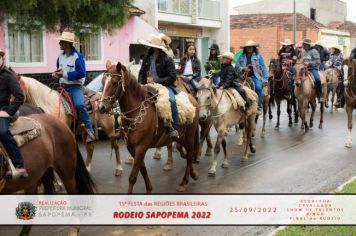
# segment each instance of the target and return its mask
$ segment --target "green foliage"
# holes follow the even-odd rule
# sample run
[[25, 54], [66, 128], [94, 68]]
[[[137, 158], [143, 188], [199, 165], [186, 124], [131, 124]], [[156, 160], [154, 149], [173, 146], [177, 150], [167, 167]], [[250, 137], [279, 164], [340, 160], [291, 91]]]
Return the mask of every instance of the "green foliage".
[[79, 33], [84, 29], [89, 29], [92, 31], [96, 31], [100, 29], [110, 32], [124, 24], [128, 15], [128, 7], [132, 2], [132, 0], [15, 0], [0, 0], [0, 21], [3, 21], [5, 14], [9, 19], [13, 19], [20, 28], [24, 30], [30, 30], [36, 27], [43, 26], [50, 31], [62, 31], [67, 28]]

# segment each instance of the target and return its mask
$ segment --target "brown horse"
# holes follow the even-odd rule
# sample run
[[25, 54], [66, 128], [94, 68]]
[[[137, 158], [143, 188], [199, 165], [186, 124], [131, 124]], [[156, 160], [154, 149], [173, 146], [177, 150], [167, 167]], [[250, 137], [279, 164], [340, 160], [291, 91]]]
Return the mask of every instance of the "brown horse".
[[347, 59], [343, 61], [344, 67], [344, 77], [345, 91], [344, 93], [346, 109], [348, 121], [348, 135], [347, 139], [345, 143], [345, 147], [350, 148], [352, 147], [352, 117], [353, 109], [356, 109], [356, 60], [348, 59]]
[[[100, 112], [108, 112], [112, 107], [114, 102], [118, 99], [123, 118], [123, 128], [126, 132], [127, 147], [131, 155], [134, 156], [134, 164], [129, 179], [129, 184], [128, 193], [132, 193], [135, 182], [136, 183], [138, 172], [140, 171], [145, 181], [147, 194], [152, 192], [152, 187], [144, 161], [145, 154], [149, 148], [166, 146], [172, 142], [172, 140], [164, 127], [163, 120], [158, 117], [155, 106], [152, 102], [152, 98], [147, 92], [136, 80], [120, 62], [115, 65], [108, 61], [106, 65], [107, 70], [103, 78], [104, 90], [99, 105]], [[186, 158], [187, 164], [183, 179], [177, 191], [185, 191], [189, 180], [189, 174], [194, 180], [198, 179], [198, 175], [193, 166], [193, 156], [196, 160], [199, 149], [199, 133], [198, 129], [199, 109], [198, 105], [194, 99], [190, 95], [189, 99], [196, 109], [193, 123], [188, 125], [181, 125], [178, 130], [181, 138], [174, 140], [185, 148], [187, 154], [182, 157]]]
[[[301, 128], [301, 132], [306, 131], [313, 127], [313, 121], [316, 108], [317, 104], [316, 103], [316, 96], [317, 96], [314, 79], [312, 75], [305, 66], [303, 62], [300, 61], [295, 64], [295, 72], [296, 70], [295, 79], [295, 95], [297, 99], [298, 103], [298, 109], [300, 117], [302, 121]], [[323, 88], [323, 93], [321, 96], [326, 100], [327, 86], [326, 79], [323, 73], [319, 72], [321, 81]], [[308, 108], [308, 104], [310, 103], [312, 110], [309, 127], [306, 119], [306, 112]], [[323, 124], [323, 119], [324, 105], [321, 101], [320, 108], [320, 114], [321, 112], [319, 128], [321, 129]]]
[[[269, 106], [274, 105], [274, 101], [277, 103], [277, 123], [275, 127], [278, 130], [280, 126], [280, 120], [281, 110], [280, 108], [282, 100], [286, 99], [287, 103], [287, 111], [289, 119], [289, 123], [288, 125], [290, 128], [293, 124], [292, 119], [292, 108], [294, 108], [294, 113], [295, 117], [294, 122], [298, 124], [298, 114], [296, 106], [296, 102], [295, 97], [288, 97], [291, 93], [290, 82], [292, 75], [286, 67], [282, 68], [281, 62], [277, 59], [271, 59], [269, 66], [269, 76], [272, 77], [271, 86], [272, 93], [271, 94], [271, 100]], [[272, 112], [270, 107], [270, 120], [272, 117]]]
[[[39, 183], [42, 182], [45, 189], [45, 194], [54, 194], [54, 185], [53, 187], [54, 176], [53, 171], [56, 172], [62, 181], [66, 190], [70, 194], [90, 194], [94, 193], [94, 184], [85, 166], [74, 136], [70, 129], [62, 122], [53, 118], [53, 116], [45, 114], [38, 114], [29, 116], [38, 122], [41, 126], [41, 132], [40, 136], [21, 147], [21, 152], [23, 156], [25, 165], [29, 175], [26, 179], [7, 180], [4, 187], [0, 192], [3, 194], [13, 193], [24, 189], [25, 194], [36, 194]], [[28, 235], [30, 230], [30, 226], [25, 226], [20, 235]]]
[[[19, 76], [20, 82], [25, 95], [25, 102], [42, 108], [45, 112], [45, 113], [50, 114], [60, 119], [70, 127], [72, 127], [73, 119], [72, 115], [68, 115], [66, 112], [58, 92], [49, 88], [47, 86], [32, 78], [21, 76]], [[119, 143], [117, 137], [115, 136], [114, 119], [114, 115], [102, 114], [97, 110], [94, 110], [90, 115], [93, 125], [98, 127], [105, 132], [105, 133], [110, 139], [111, 143], [111, 147], [115, 152], [116, 161], [117, 163], [115, 173], [116, 176], [120, 176], [122, 173], [122, 168], [119, 150]], [[86, 162], [87, 169], [90, 171], [94, 149], [94, 144], [89, 142], [86, 146], [87, 155]], [[86, 133], [82, 129], [83, 140], [87, 139], [86, 138]]]
[[325, 106], [327, 109], [329, 106], [329, 98], [331, 92], [331, 103], [330, 112], [333, 112], [334, 108], [334, 105], [335, 95], [337, 91], [337, 88], [339, 84], [338, 72], [336, 68], [332, 66], [326, 70], [325, 69], [325, 74], [327, 81], [327, 93], [326, 97]]

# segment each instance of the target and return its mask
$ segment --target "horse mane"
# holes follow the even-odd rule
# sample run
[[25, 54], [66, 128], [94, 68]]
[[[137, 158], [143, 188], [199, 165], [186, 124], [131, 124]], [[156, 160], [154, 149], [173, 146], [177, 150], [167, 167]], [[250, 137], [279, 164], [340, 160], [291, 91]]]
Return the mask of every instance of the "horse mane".
[[25, 95], [26, 102], [34, 105], [41, 108], [46, 112], [44, 113], [52, 114], [56, 114], [54, 113], [58, 110], [59, 102], [58, 93], [40, 82], [37, 80], [33, 78], [22, 76], [20, 81], [23, 81], [24, 85]]
[[[132, 75], [130, 68], [129, 71], [123, 64], [121, 67], [125, 75], [124, 80], [125, 78], [125, 84], [127, 84], [127, 88], [128, 87], [133, 90], [132, 91], [134, 96], [140, 98], [144, 100], [147, 96], [147, 90], [143, 89], [143, 88], [140, 83], [139, 84], [136, 77], [133, 73]], [[115, 66], [115, 71], [116, 69], [116, 64]]]

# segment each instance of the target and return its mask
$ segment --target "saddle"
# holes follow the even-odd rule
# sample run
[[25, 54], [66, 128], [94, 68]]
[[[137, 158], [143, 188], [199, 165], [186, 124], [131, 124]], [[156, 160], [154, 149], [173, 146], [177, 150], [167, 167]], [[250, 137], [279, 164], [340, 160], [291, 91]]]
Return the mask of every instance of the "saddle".
[[235, 110], [243, 109], [245, 105], [246, 102], [238, 92], [237, 90], [233, 88], [228, 88], [230, 89], [225, 90], [226, 93], [230, 99]]
[[[169, 97], [168, 92], [166, 87], [162, 85], [157, 83], [146, 85], [142, 85], [147, 88], [147, 93], [155, 97], [153, 101], [157, 110], [158, 115], [163, 121], [166, 126], [170, 126], [173, 120], [171, 109], [171, 105], [169, 101]], [[190, 101], [187, 93], [181, 92], [177, 89], [175, 91], [175, 95], [178, 112], [180, 124], [190, 124], [194, 121], [195, 113], [196, 109]]]
[[98, 106], [98, 101], [100, 100], [101, 94], [100, 92], [95, 92], [97, 91], [90, 90], [86, 88], [84, 92], [85, 98], [85, 105], [89, 114], [93, 113], [92, 112], [97, 110]]
[[[33, 140], [39, 137], [41, 133], [41, 126], [37, 121], [33, 119], [28, 117], [24, 117], [20, 116], [16, 121], [17, 122], [12, 123], [10, 127], [10, 132], [13, 136], [19, 147], [21, 147]], [[0, 142], [0, 192], [1, 190], [1, 182], [5, 177], [6, 172], [10, 169], [10, 159], [8, 154], [2, 144]]]
[[70, 95], [63, 87], [59, 86], [57, 89], [57, 91], [60, 97], [60, 100], [62, 104], [67, 115], [69, 115], [75, 118], [75, 120], [77, 116], [75, 107], [74, 106], [73, 102]]

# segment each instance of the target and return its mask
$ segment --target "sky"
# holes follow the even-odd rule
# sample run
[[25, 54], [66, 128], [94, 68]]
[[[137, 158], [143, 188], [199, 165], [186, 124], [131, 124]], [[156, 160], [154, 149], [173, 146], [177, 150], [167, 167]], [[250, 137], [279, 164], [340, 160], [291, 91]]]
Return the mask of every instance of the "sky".
[[[356, 10], [355, 12], [356, 6], [356, 1], [354, 0], [345, 0], [347, 3], [347, 20], [351, 20], [355, 22], [356, 22]], [[254, 2], [258, 2], [260, 0], [228, 0], [230, 1], [230, 5], [231, 7], [239, 5], [241, 5]], [[233, 10], [230, 12], [233, 13]]]

